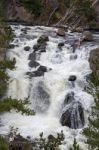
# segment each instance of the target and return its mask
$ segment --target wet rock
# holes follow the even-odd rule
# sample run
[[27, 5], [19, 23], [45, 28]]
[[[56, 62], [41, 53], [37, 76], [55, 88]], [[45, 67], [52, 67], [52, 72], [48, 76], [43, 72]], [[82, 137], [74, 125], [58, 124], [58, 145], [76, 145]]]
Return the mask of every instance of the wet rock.
[[93, 49], [90, 53], [90, 55], [89, 59], [90, 67], [92, 70], [94, 76], [98, 79], [99, 79], [99, 47], [95, 49]]
[[42, 52], [46, 52], [46, 44], [42, 44], [39, 48], [39, 51]]
[[37, 71], [39, 70], [35, 71], [31, 74], [31, 77], [37, 77], [44, 76], [44, 72], [42, 71]]
[[82, 128], [84, 125], [84, 114], [82, 104], [79, 102], [75, 101], [71, 103], [70, 104], [65, 106], [63, 110], [63, 111], [60, 121], [63, 126], [68, 126], [69, 128], [76, 129]]
[[36, 71], [30, 72], [28, 72], [25, 74], [30, 76], [30, 78], [33, 77], [37, 77], [44, 76], [44, 73], [47, 72], [47, 68], [44, 66], [40, 66]]
[[58, 47], [63, 47], [64, 46], [64, 42], [62, 42], [58, 44]]
[[91, 32], [89, 31], [84, 31], [83, 34], [83, 41], [93, 41], [93, 36]]
[[47, 68], [44, 66], [40, 66], [38, 69], [38, 71], [47, 72]]
[[74, 75], [72, 75], [67, 79], [72, 82], [76, 80], [78, 78]]
[[30, 54], [28, 59], [32, 61], [35, 61], [36, 59], [36, 54], [34, 52]]
[[34, 52], [39, 50], [40, 44], [36, 44], [33, 46]]
[[29, 51], [30, 50], [30, 46], [25, 46], [24, 49], [25, 51]]
[[64, 106], [74, 101], [75, 100], [74, 97], [74, 92], [72, 90], [72, 92], [67, 94], [64, 101]]
[[41, 35], [37, 41], [37, 43], [42, 44], [43, 43], [47, 43], [45, 42], [49, 41], [49, 39], [47, 35]]
[[57, 35], [61, 36], [65, 36], [65, 30], [63, 28], [59, 28], [57, 31]]
[[35, 67], [35, 69], [38, 65], [39, 67], [39, 63], [35, 61], [30, 61], [29, 64], [30, 67]]

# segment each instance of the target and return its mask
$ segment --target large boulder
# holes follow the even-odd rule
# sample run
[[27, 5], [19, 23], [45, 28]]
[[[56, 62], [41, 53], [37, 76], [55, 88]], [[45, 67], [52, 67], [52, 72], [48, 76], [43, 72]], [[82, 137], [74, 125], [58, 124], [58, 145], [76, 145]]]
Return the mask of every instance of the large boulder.
[[99, 47], [95, 49], [93, 49], [90, 53], [89, 61], [90, 65], [90, 69], [91, 68], [93, 73], [95, 77], [99, 78]]
[[93, 41], [93, 36], [91, 32], [89, 31], [84, 31], [83, 34], [83, 41]]
[[63, 28], [59, 28], [57, 31], [57, 35], [61, 36], [65, 36], [65, 30]]
[[82, 128], [84, 125], [84, 115], [83, 108], [81, 103], [77, 101], [74, 101], [64, 107], [62, 115], [60, 121], [63, 126], [68, 126], [69, 128], [76, 129]]

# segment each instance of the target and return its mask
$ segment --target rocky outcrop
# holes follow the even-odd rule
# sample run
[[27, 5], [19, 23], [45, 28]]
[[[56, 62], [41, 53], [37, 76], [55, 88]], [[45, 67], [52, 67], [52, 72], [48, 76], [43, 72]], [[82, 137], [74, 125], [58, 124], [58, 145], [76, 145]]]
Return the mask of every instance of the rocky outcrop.
[[99, 47], [91, 51], [89, 59], [90, 67], [92, 69], [93, 75], [97, 78], [99, 78]]

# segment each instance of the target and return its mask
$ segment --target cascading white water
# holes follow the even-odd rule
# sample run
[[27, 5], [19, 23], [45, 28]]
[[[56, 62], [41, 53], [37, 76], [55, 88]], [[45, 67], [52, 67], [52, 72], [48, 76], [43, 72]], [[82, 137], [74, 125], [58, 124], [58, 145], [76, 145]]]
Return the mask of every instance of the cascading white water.
[[[42, 27], [27, 27], [20, 25], [12, 25], [12, 28], [16, 36], [12, 43], [16, 46], [12, 49], [8, 49], [7, 57], [11, 59], [14, 58], [16, 59], [16, 67], [14, 71], [9, 70], [7, 71], [10, 77], [11, 77], [8, 90], [7, 96], [14, 98], [20, 99], [29, 98], [31, 103], [30, 108], [36, 111], [36, 116], [29, 116], [21, 115], [20, 113], [16, 113], [14, 110], [10, 113], [6, 113], [1, 116], [2, 125], [0, 128], [0, 132], [6, 134], [9, 130], [9, 126], [19, 127], [19, 131], [24, 137], [31, 136], [31, 138], [38, 137], [39, 133], [43, 132], [45, 137], [50, 134], [55, 134], [63, 130], [65, 135], [65, 139], [64, 144], [59, 147], [63, 150], [67, 150], [72, 143], [75, 136], [80, 145], [83, 150], [86, 149], [84, 144], [84, 137], [80, 133], [82, 129], [71, 129], [68, 127], [61, 125], [60, 120], [62, 113], [64, 109], [64, 101], [68, 93], [73, 92], [75, 93], [75, 101], [77, 102], [74, 106], [71, 118], [72, 118], [75, 112], [75, 106], [78, 110], [78, 102], [81, 104], [84, 110], [85, 124], [86, 126], [88, 113], [90, 109], [93, 104], [93, 97], [84, 90], [84, 88], [87, 84], [86, 80], [86, 76], [91, 73], [88, 61], [89, 54], [91, 50], [95, 47], [93, 43], [87, 44], [89, 43], [85, 44], [79, 48], [74, 53], [70, 43], [66, 43], [60, 50], [58, 44], [67, 40], [78, 39], [81, 34], [75, 33], [67, 33], [67, 36], [64, 38], [56, 35], [56, 30], [58, 30], [54, 28]], [[37, 42], [38, 38], [42, 35], [46, 35], [49, 37], [49, 41], [47, 42], [46, 51], [41, 53], [39, 52], [36, 53], [36, 60], [41, 66], [46, 66], [48, 71], [42, 76], [33, 77], [29, 78], [28, 72], [30, 73], [37, 70], [39, 67], [33, 68], [35, 67], [29, 67], [29, 56], [33, 51], [33, 47]], [[71, 75], [75, 75], [77, 79], [74, 83], [68, 80]], [[25, 46], [29, 46], [30, 50], [25, 52], [24, 48]], [[79, 113], [77, 113], [79, 120], [78, 122], [82, 122], [79, 117]], [[26, 28], [27, 33], [24, 33], [25, 29]], [[73, 127], [73, 122], [72, 125]]]

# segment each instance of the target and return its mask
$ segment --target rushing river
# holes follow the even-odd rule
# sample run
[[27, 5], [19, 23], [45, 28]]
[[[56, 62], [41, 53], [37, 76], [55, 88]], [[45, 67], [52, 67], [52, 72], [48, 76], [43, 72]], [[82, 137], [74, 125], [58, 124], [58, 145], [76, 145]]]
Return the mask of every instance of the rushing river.
[[[16, 113], [14, 110], [10, 113], [6, 113], [1, 116], [2, 125], [0, 128], [0, 133], [6, 134], [9, 130], [9, 126], [13, 126], [19, 128], [19, 132], [25, 137], [29, 136], [32, 138], [38, 137], [41, 132], [43, 132], [45, 137], [51, 134], [56, 135], [57, 132], [61, 132], [63, 130], [65, 137], [64, 143], [59, 147], [63, 150], [68, 150], [70, 145], [73, 143], [74, 136], [80, 144], [82, 150], [85, 150], [84, 138], [81, 133], [83, 127], [87, 125], [87, 119], [90, 109], [94, 102], [93, 97], [84, 90], [88, 83], [87, 84], [86, 78], [91, 72], [88, 60], [90, 52], [97, 45], [91, 42], [87, 42], [82, 45], [75, 50], [73, 44], [81, 35], [77, 33], [66, 33], [66, 37], [61, 37], [56, 34], [57, 28], [40, 27], [36, 26], [36, 27], [17, 25], [12, 25], [15, 37], [11, 44], [16, 46], [13, 48], [9, 48], [7, 54], [7, 58], [15, 58], [16, 62], [15, 69], [12, 71], [8, 70], [7, 72], [11, 78], [9, 84], [7, 95], [13, 98], [22, 99], [29, 98], [31, 103], [29, 107], [36, 112], [35, 116], [31, 116], [21, 115], [21, 113]], [[45, 36], [46, 40], [45, 44], [41, 42], [37, 46], [37, 41], [41, 35]], [[65, 119], [67, 115], [67, 120]], [[64, 125], [67, 124], [67, 126]]]

